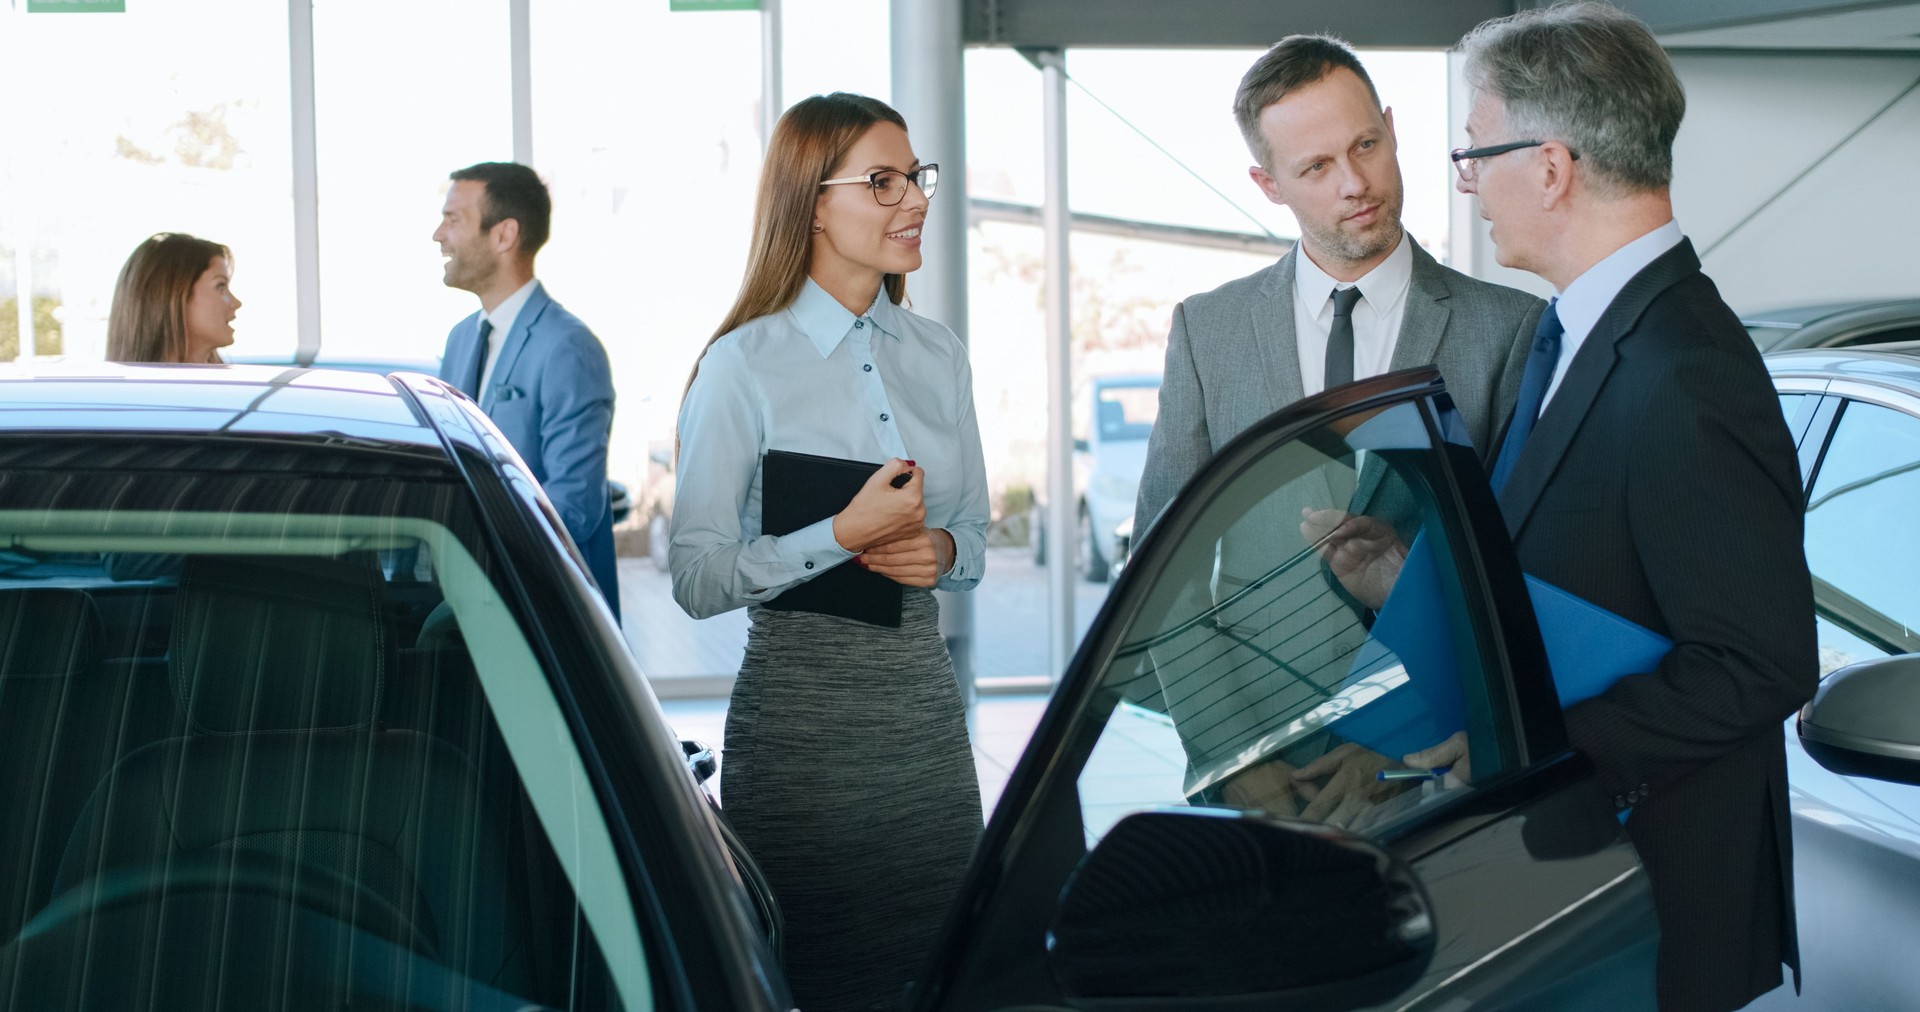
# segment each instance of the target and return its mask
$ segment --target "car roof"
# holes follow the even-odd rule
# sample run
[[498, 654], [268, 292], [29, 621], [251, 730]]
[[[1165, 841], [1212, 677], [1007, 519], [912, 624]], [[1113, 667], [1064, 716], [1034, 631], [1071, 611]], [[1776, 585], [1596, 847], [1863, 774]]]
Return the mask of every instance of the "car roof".
[[1900, 387], [1920, 393], [1920, 340], [1838, 349], [1810, 349], [1775, 352], [1763, 356], [1769, 372], [1777, 377], [1788, 375], [1854, 379]]
[[442, 439], [392, 379], [360, 372], [257, 366], [132, 365], [109, 363], [36, 363], [0, 366], [0, 435], [31, 432], [236, 435], [304, 442], [316, 440], [390, 448], [417, 447], [444, 454]]
[[1793, 329], [1804, 327], [1833, 316], [1857, 313], [1877, 315], [1887, 313], [1897, 316], [1910, 315], [1920, 317], [1920, 298], [1863, 300], [1794, 306], [1760, 312], [1745, 313], [1741, 315], [1742, 323], [1749, 328], [1759, 327]]

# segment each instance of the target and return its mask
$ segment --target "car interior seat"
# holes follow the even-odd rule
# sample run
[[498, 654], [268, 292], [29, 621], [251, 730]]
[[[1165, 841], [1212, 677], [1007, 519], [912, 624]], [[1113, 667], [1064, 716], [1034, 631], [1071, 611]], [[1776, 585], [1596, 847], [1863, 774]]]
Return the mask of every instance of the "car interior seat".
[[[167, 663], [175, 704], [185, 717], [186, 734], [142, 747], [117, 762], [87, 800], [60, 861], [53, 904], [27, 926], [42, 933], [116, 909], [148, 908], [153, 917], [182, 893], [279, 891], [280, 911], [318, 912], [454, 971], [456, 977], [510, 990], [520, 987], [525, 958], [511, 932], [513, 890], [504, 887], [514, 830], [504, 808], [459, 750], [418, 730], [387, 730], [378, 717], [395, 661], [394, 633], [383, 620], [379, 571], [355, 558], [198, 556], [188, 560], [181, 574]], [[184, 928], [168, 921], [168, 957], [207, 962], [166, 968], [167, 974], [224, 974], [222, 939], [236, 933], [285, 931], [287, 923], [237, 923], [235, 913], [262, 907], [228, 903]], [[135, 967], [162, 959], [160, 953], [123, 952]]]

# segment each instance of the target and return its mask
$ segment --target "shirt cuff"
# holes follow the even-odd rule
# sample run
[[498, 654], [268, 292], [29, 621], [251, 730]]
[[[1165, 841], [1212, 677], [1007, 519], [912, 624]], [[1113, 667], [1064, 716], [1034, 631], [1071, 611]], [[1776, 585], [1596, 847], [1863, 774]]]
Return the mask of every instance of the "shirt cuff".
[[778, 539], [778, 556], [788, 568], [790, 578], [795, 581], [808, 579], [852, 558], [854, 554], [841, 547], [833, 535], [833, 519], [829, 517]]

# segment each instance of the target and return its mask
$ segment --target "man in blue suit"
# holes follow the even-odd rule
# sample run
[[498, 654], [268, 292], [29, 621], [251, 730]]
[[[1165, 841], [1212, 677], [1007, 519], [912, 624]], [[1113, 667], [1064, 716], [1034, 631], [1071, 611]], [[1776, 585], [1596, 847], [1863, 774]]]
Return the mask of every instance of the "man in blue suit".
[[615, 397], [606, 350], [587, 326], [552, 299], [534, 276], [534, 258], [550, 234], [551, 200], [546, 187], [529, 167], [514, 163], [482, 163], [454, 172], [435, 240], [446, 258], [444, 284], [478, 295], [482, 310], [456, 324], [448, 336], [439, 377], [474, 398], [523, 458], [544, 489], [584, 558], [608, 605], [620, 615], [607, 474], [607, 451]]

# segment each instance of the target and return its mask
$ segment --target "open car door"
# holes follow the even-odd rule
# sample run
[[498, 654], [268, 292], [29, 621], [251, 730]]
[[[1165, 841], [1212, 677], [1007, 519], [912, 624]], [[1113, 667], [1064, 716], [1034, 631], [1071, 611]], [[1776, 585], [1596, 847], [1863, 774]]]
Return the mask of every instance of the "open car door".
[[[1147, 532], [1077, 652], [996, 808], [940, 945], [908, 1005], [920, 1009], [1398, 1009], [1650, 1007], [1656, 927], [1643, 873], [1611, 807], [1590, 788], [1587, 760], [1568, 749], [1560, 708], [1524, 583], [1486, 478], [1433, 368], [1392, 374], [1333, 390], [1275, 413], [1221, 451]], [[1343, 584], [1322, 558], [1327, 509], [1363, 516], [1377, 538], [1405, 555]], [[1405, 768], [1402, 756], [1450, 740], [1462, 745], [1462, 758], [1446, 774]], [[1318, 762], [1346, 772], [1302, 781], [1292, 772]]]

